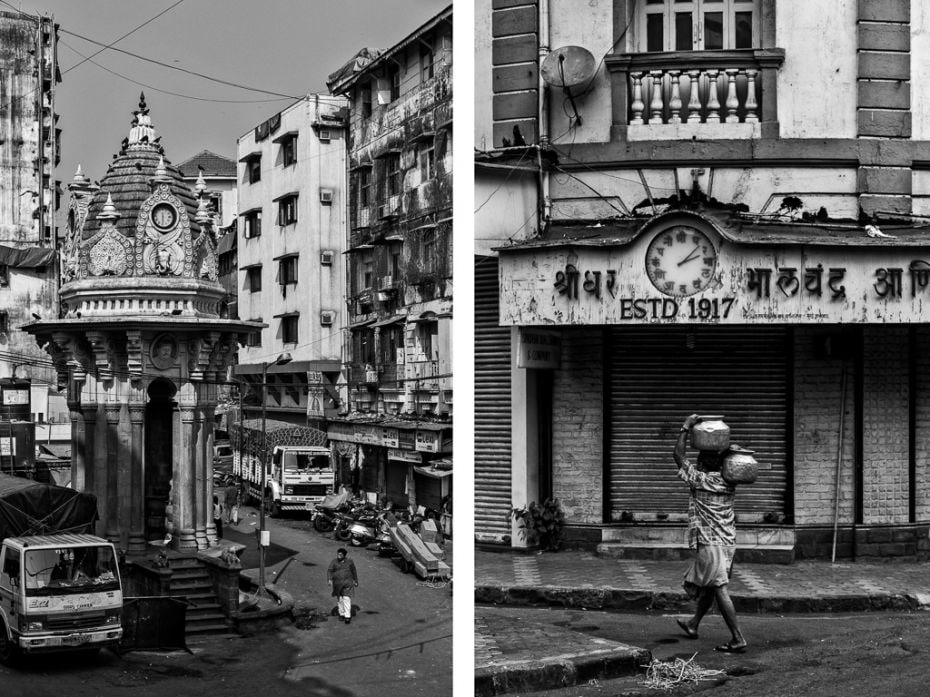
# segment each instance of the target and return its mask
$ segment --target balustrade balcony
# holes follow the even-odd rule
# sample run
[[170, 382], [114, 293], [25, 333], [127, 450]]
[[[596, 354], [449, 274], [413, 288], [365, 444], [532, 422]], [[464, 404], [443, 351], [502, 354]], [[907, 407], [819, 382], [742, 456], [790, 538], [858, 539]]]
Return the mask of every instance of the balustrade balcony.
[[776, 72], [784, 59], [783, 49], [745, 49], [726, 51], [700, 51], [612, 55], [605, 60], [612, 77], [615, 124], [625, 126], [628, 140], [690, 138], [694, 136], [724, 138], [754, 138], [777, 135]]

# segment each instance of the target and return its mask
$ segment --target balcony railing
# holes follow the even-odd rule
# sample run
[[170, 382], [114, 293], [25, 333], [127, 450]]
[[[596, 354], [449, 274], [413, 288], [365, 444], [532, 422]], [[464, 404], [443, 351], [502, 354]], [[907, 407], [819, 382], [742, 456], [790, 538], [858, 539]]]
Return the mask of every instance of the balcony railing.
[[675, 137], [675, 132], [687, 138], [701, 130], [720, 129], [713, 134], [722, 137], [758, 137], [763, 134], [762, 124], [777, 124], [775, 89], [777, 68], [784, 62], [784, 51], [780, 49], [747, 49], [727, 51], [700, 51], [614, 55], [607, 58], [607, 65], [612, 74], [615, 122], [628, 127], [628, 137], [658, 138]]

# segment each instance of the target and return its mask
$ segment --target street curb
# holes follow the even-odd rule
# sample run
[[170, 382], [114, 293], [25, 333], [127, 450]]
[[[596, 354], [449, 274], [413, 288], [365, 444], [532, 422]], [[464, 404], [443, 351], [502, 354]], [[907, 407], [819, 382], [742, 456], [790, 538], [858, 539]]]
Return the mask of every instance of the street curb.
[[617, 648], [583, 655], [563, 655], [539, 660], [521, 661], [475, 669], [474, 683], [476, 697], [490, 697], [510, 692], [563, 688], [586, 683], [593, 679], [601, 680], [631, 675], [639, 672], [653, 660], [651, 651], [634, 647], [621, 649]]
[[[475, 583], [475, 602], [490, 605], [528, 606], [545, 605], [596, 610], [641, 610], [690, 611], [693, 601], [684, 593], [647, 591], [607, 587], [595, 588], [582, 588], [550, 585], [510, 586]], [[731, 595], [737, 611], [747, 613], [825, 613], [863, 611], [915, 610], [930, 607], [930, 596], [907, 594], [882, 593], [878, 594], [779, 597], [752, 595]]]

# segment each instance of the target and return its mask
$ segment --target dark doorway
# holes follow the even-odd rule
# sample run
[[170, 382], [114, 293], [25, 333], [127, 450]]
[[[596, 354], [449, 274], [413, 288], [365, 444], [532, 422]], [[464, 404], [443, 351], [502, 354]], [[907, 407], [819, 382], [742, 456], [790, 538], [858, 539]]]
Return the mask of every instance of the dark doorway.
[[147, 540], [164, 539], [166, 532], [166, 507], [169, 501], [173, 471], [173, 423], [177, 405], [174, 399], [176, 388], [172, 383], [166, 380], [155, 380], [148, 389], [149, 401], [146, 407], [145, 424], [145, 534]]

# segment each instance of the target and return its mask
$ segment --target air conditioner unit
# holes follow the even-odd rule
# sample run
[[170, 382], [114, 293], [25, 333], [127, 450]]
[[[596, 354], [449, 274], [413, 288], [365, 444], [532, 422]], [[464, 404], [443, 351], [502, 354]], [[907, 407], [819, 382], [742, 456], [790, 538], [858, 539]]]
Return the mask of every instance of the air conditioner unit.
[[331, 250], [326, 250], [321, 252], [320, 257], [320, 263], [323, 265], [330, 265], [334, 264], [335, 258], [335, 252]]
[[320, 189], [320, 199], [321, 203], [326, 204], [331, 204], [333, 201], [333, 191], [328, 189]]
[[320, 322], [322, 326], [332, 326], [334, 322], [335, 316], [335, 311], [322, 311], [320, 314]]

